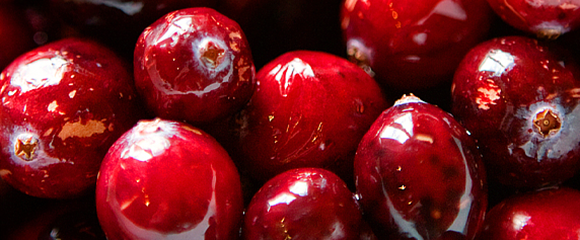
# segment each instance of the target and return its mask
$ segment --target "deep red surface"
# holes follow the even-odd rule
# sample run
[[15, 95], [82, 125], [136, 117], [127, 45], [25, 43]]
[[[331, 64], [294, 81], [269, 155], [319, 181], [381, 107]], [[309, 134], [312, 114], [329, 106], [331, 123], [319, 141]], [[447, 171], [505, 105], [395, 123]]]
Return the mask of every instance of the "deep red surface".
[[35, 47], [32, 37], [32, 29], [26, 22], [21, 10], [9, 3], [3, 3], [0, 7], [0, 36], [2, 36], [0, 39], [0, 71], [1, 71], [16, 58], [27, 51]]
[[147, 103], [150, 110], [158, 116], [166, 119], [181, 120], [186, 120], [191, 123], [208, 123], [232, 114], [237, 111], [249, 100], [255, 88], [255, 69], [250, 48], [243, 32], [237, 23], [212, 9], [206, 8], [191, 8], [180, 10], [170, 13], [149, 26], [141, 35], [136, 45], [134, 57], [135, 80], [137, 88]]
[[563, 188], [558, 189], [552, 189], [540, 190], [510, 197], [492, 208], [486, 216], [483, 229], [476, 239], [481, 240], [519, 240], [523, 239], [532, 240], [561, 240], [578, 239], [578, 233], [580, 230], [580, 205], [576, 204], [580, 201], [580, 193], [577, 189]]
[[319, 167], [332, 170], [347, 181], [353, 177], [351, 168], [355, 151], [359, 141], [375, 119], [388, 105], [375, 81], [359, 68], [346, 60], [326, 53], [307, 51], [293, 51], [280, 56], [269, 63], [258, 72], [256, 92], [239, 118], [241, 123], [240, 136], [240, 146], [242, 154], [239, 159], [244, 172], [248, 172], [250, 176], [263, 182], [276, 175], [292, 168], [305, 167]]
[[[556, 56], [546, 47], [532, 39], [521, 37], [502, 37], [485, 42], [475, 48], [466, 56], [455, 75], [453, 95], [452, 112], [477, 139], [490, 175], [504, 184], [517, 187], [535, 187], [548, 184], [558, 183], [571, 177], [577, 172], [580, 166], [580, 136], [578, 128], [580, 111], [578, 97], [580, 86], [578, 68], [570, 62], [566, 62]], [[559, 126], [547, 135], [543, 134], [534, 124], [538, 114], [545, 111], [551, 111], [559, 120]]]
[[33, 196], [51, 198], [64, 198], [75, 197], [93, 189], [101, 161], [110, 145], [125, 131], [134, 125], [141, 115], [131, 77], [126, 65], [113, 52], [96, 43], [77, 39], [65, 39], [33, 50], [16, 59], [0, 76], [2, 106], [0, 110], [0, 143], [3, 147], [0, 162], [0, 171], [2, 178], [16, 188]]
[[210, 136], [198, 129], [180, 122], [156, 119], [141, 121], [132, 129], [123, 135], [110, 149], [103, 162], [97, 184], [96, 199], [98, 218], [108, 239], [160, 239], [164, 238], [187, 239], [237, 239], [242, 218], [243, 202], [239, 175], [235, 166], [225, 150]]
[[515, 28], [534, 34], [541, 38], [556, 38], [563, 34], [578, 28], [580, 25], [580, 0], [545, 0], [541, 1], [519, 0], [486, 0], [493, 9], [502, 19]]
[[349, 190], [344, 181], [332, 172], [318, 168], [299, 168], [282, 173], [267, 182], [254, 196], [247, 209], [244, 220], [244, 226], [242, 230], [243, 239], [254, 240], [269, 239], [360, 239], [360, 228], [362, 224], [362, 216], [353, 193]]
[[341, 24], [346, 44], [347, 51], [353, 60], [364, 66], [369, 66], [376, 75], [377, 80], [386, 86], [408, 90], [425, 89], [451, 80], [455, 69], [465, 53], [472, 47], [485, 38], [489, 30], [492, 12], [485, 0], [426, 0], [416, 1], [370, 0], [366, 1], [344, 0], [341, 10]]
[[453, 239], [453, 233], [444, 233], [448, 231], [462, 235], [471, 240], [482, 225], [487, 205], [487, 194], [485, 173], [475, 144], [464, 128], [454, 120], [452, 116], [433, 105], [426, 103], [413, 96], [407, 96], [396, 102], [394, 106], [383, 112], [362, 140], [357, 151], [354, 166], [356, 181], [361, 205], [379, 239], [436, 239], [444, 234], [449, 239]]

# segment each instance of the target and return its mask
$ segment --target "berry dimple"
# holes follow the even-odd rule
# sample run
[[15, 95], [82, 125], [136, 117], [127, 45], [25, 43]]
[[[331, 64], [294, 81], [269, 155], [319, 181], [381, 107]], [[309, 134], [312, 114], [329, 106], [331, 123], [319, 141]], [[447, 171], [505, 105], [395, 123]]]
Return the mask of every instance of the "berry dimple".
[[453, 84], [453, 112], [479, 142], [485, 162], [489, 167], [491, 176], [503, 184], [520, 187], [536, 187], [549, 184], [557, 184], [573, 176], [579, 170], [580, 139], [576, 133], [576, 127], [579, 123], [577, 115], [579, 114], [577, 93], [580, 86], [577, 80], [577, 67], [572, 61], [566, 61], [542, 43], [530, 38], [513, 36], [492, 39], [477, 46], [466, 56], [456, 73]]
[[145, 100], [150, 111], [157, 116], [168, 119], [188, 121], [193, 124], [206, 124], [231, 115], [242, 107], [252, 95], [255, 87], [255, 69], [250, 48], [243, 32], [237, 23], [212, 9], [206, 8], [188, 8], [169, 13], [145, 29], [138, 40], [134, 54], [134, 61], [135, 83], [141, 95]]

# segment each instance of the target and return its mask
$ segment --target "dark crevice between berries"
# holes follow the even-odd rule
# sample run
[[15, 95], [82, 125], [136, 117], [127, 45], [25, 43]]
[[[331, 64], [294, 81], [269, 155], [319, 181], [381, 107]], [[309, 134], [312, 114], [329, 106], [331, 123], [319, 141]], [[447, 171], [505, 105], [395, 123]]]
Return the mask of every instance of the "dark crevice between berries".
[[209, 42], [206, 47], [201, 50], [201, 59], [208, 68], [215, 68], [221, 64], [225, 50], [216, 45], [215, 43]]
[[33, 138], [29, 138], [23, 141], [21, 139], [17, 139], [17, 141], [14, 146], [15, 154], [22, 159], [26, 161], [32, 161], [34, 157], [35, 151], [38, 145], [38, 142]]
[[556, 134], [559, 130], [561, 126], [561, 122], [560, 118], [549, 109], [547, 109], [537, 114], [534, 121], [534, 125], [538, 131], [543, 137], [547, 137], [551, 135]]

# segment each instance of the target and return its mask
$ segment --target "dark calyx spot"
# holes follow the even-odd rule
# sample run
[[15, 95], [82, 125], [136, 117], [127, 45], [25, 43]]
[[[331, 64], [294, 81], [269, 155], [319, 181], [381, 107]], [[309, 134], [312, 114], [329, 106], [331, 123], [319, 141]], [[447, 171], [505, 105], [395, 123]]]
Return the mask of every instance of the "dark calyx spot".
[[30, 161], [34, 158], [34, 154], [36, 149], [38, 145], [38, 141], [33, 138], [29, 138], [24, 140], [18, 139], [14, 146], [15, 154], [22, 159], [26, 161]]
[[201, 59], [204, 64], [209, 68], [215, 68], [220, 65], [222, 61], [224, 56], [225, 50], [219, 47], [219, 46], [212, 42], [208, 42], [206, 46], [205, 47], [201, 49]]
[[543, 137], [547, 137], [551, 135], [556, 134], [559, 130], [561, 126], [561, 121], [559, 117], [549, 109], [547, 109], [537, 114], [534, 120], [534, 125], [536, 129]]

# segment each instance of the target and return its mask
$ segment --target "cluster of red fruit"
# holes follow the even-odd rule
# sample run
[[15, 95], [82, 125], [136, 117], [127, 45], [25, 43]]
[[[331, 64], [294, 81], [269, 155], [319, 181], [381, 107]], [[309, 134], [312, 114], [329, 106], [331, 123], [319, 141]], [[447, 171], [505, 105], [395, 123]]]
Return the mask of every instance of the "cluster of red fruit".
[[[580, 55], [580, 0], [527, 1], [523, 0], [350, 0], [313, 3], [306, 1], [167, 0], [133, 1], [109, 0], [37, 0], [30, 2], [0, 0], [0, 102], [0, 215], [0, 238], [14, 239], [386, 239], [493, 240], [510, 239], [580, 239], [580, 188], [575, 182], [580, 169], [580, 81], [580, 68], [575, 63]], [[302, 33], [315, 45], [304, 47]], [[327, 30], [317, 20], [331, 22]], [[36, 213], [32, 219], [16, 215]], [[42, 202], [42, 209], [29, 206]], [[336, 45], [341, 53], [329, 51]]]

